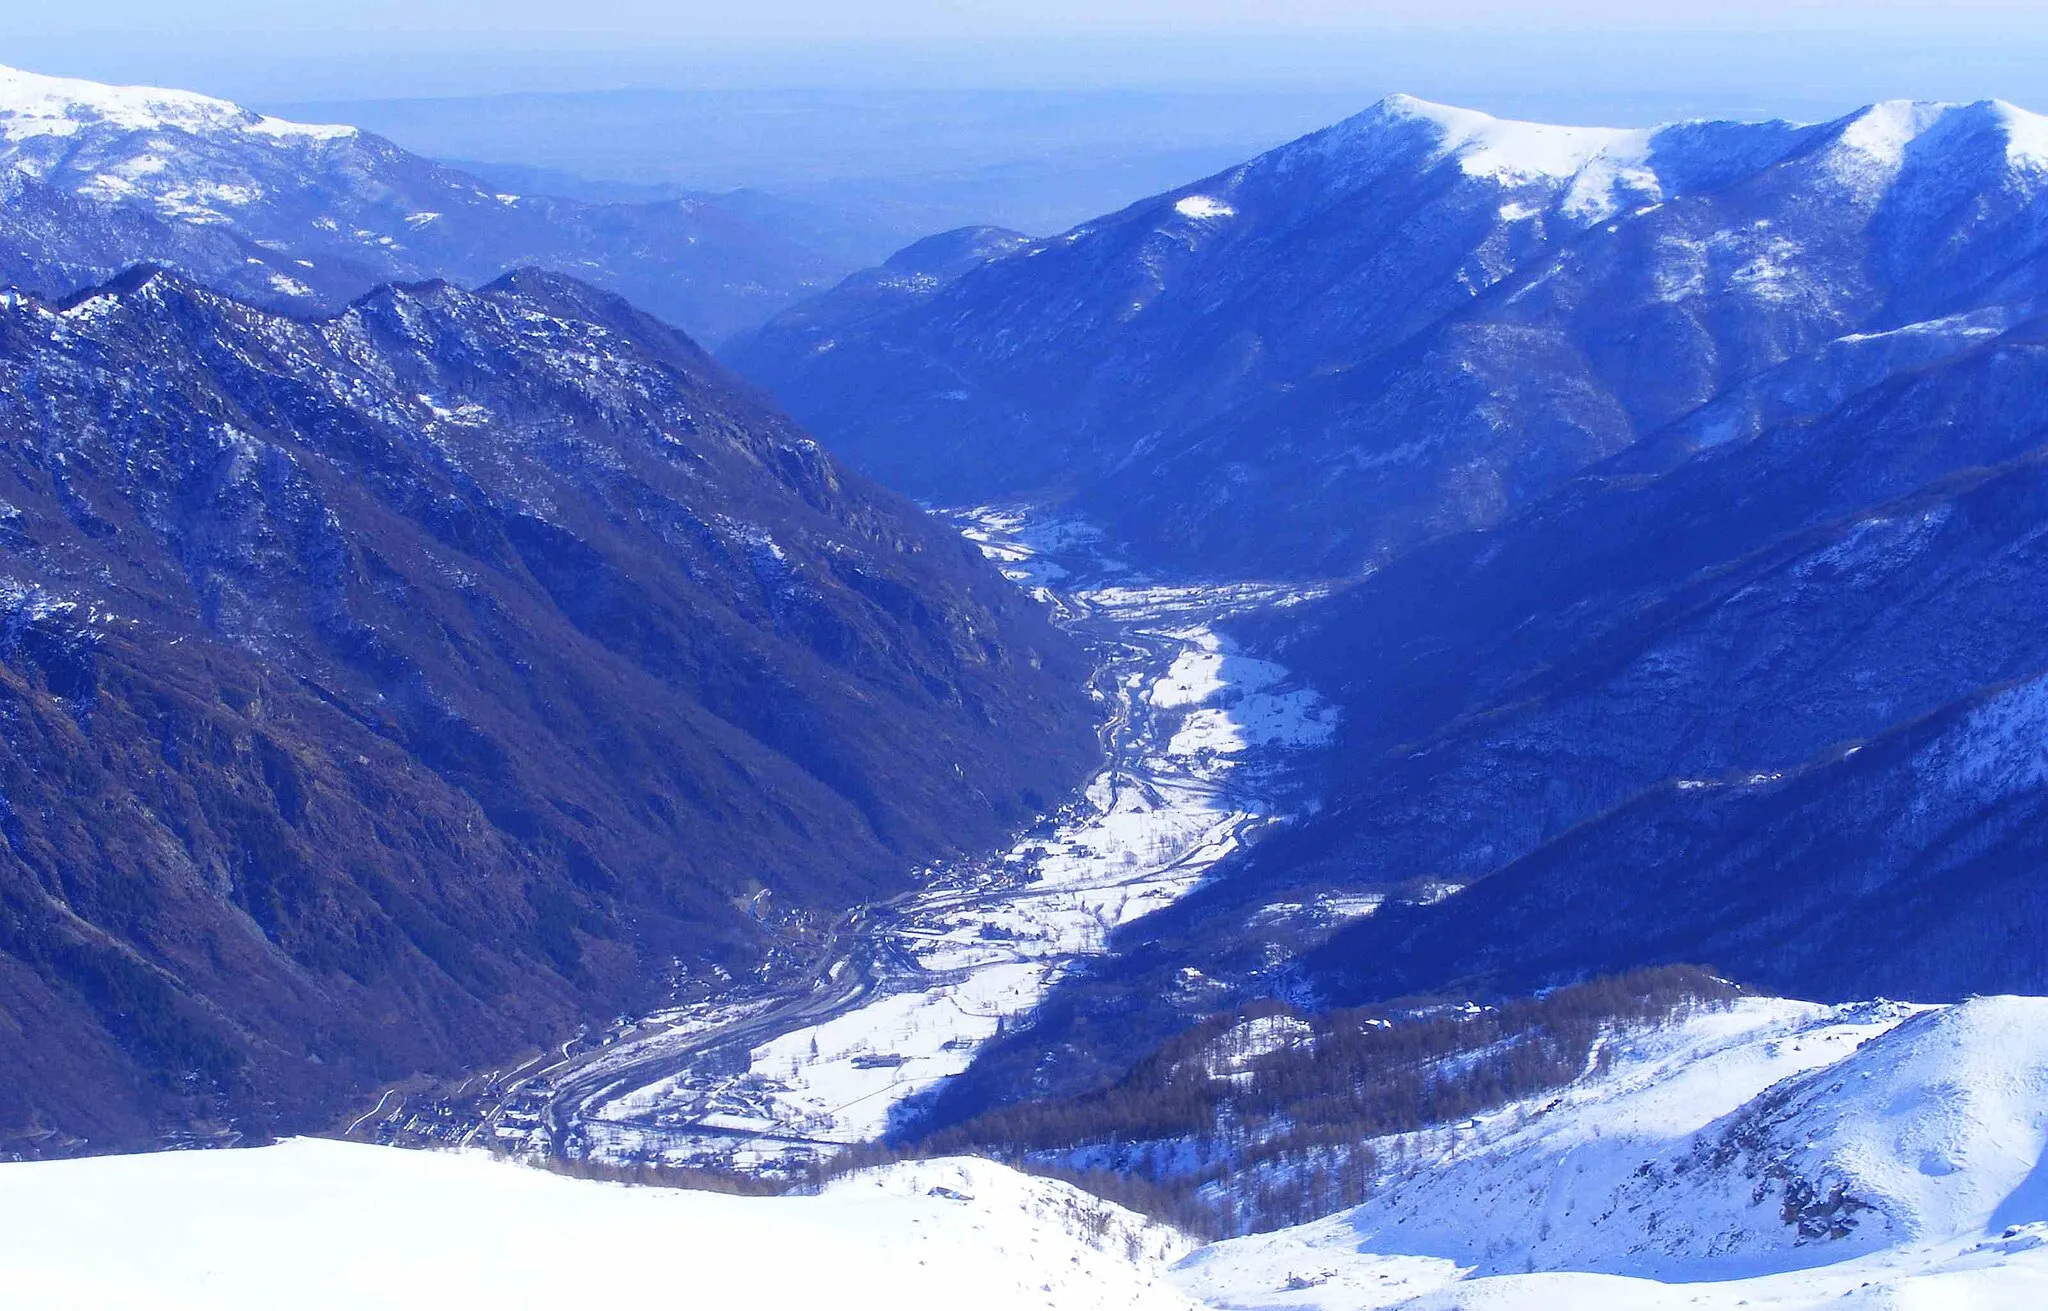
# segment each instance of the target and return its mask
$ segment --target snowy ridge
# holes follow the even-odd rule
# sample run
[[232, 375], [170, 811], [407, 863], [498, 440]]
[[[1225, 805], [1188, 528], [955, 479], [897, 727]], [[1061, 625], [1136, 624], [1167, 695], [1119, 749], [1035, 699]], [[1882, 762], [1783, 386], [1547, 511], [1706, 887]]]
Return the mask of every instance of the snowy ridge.
[[[1712, 158], [1692, 156], [1726, 147], [1693, 144], [1702, 128], [1732, 126], [1693, 120], [1650, 128], [1578, 127], [1519, 121], [1396, 94], [1330, 132], [1319, 150], [1336, 158], [1363, 145], [1368, 155], [1380, 154], [1390, 133], [1405, 135], [1419, 125], [1430, 137], [1433, 156], [1455, 161], [1466, 177], [1489, 180], [1510, 191], [1538, 185], [1557, 194], [1560, 215], [1586, 223], [1601, 222], [1627, 209], [1655, 204], [1684, 189], [1683, 180], [1712, 167]], [[2048, 171], [2048, 119], [1999, 100], [1959, 103], [1894, 100], [1869, 105], [1843, 120], [1827, 154], [1832, 172], [1845, 183], [1882, 189], [1894, 183], [1921, 142], [1986, 134], [2002, 143], [2004, 163], [2017, 170]], [[1503, 220], [1514, 221], [1540, 212], [1523, 202], [1512, 202], [1502, 210]], [[1774, 128], [1811, 128], [1815, 125], [1759, 124], [1759, 144], [1768, 144]]]
[[230, 102], [187, 91], [151, 87], [115, 86], [84, 80], [48, 76], [0, 66], [0, 140], [18, 141], [35, 136], [72, 136], [91, 124], [131, 131], [154, 131], [168, 128], [191, 132], [243, 131], [281, 138], [331, 139], [356, 135], [358, 129], [343, 125], [307, 125], [260, 115]]
[[987, 1160], [961, 1157], [904, 1162], [849, 1174], [830, 1183], [823, 1191], [827, 1197], [938, 1197], [978, 1205], [978, 1210], [998, 1215], [1023, 1217], [1024, 1223], [1049, 1227], [1155, 1275], [1190, 1253], [1197, 1244], [1186, 1235], [1062, 1182], [1033, 1177]]
[[[1589, 225], [1657, 205], [1692, 188], [1697, 177], [1720, 178], [1727, 166], [1732, 142], [1750, 170], [1766, 168], [1824, 129], [1823, 125], [1775, 122], [1748, 124], [1695, 120], [1642, 128], [1558, 125], [1509, 119], [1396, 93], [1332, 128], [1282, 147], [1208, 185], [1230, 196], [1249, 173], [1266, 167], [1286, 173], [1311, 160], [1352, 183], [1364, 183], [1392, 165], [1440, 160], [1454, 162], [1464, 176], [1517, 195], [1499, 206], [1502, 222], [1520, 222], [1550, 212], [1576, 225]], [[1881, 194], [1896, 184], [1918, 152], [1941, 155], [1951, 148], [1970, 158], [1972, 139], [1996, 141], [2001, 164], [2017, 173], [2048, 173], [2048, 118], [1999, 100], [1964, 103], [1894, 100], [1871, 104], [1836, 122], [1820, 156], [1828, 175], [1865, 196]], [[1211, 219], [1234, 216], [1233, 204], [1215, 194], [1181, 194], [1172, 207], [1181, 218]]]
[[1903, 165], [1914, 143], [1941, 134], [1986, 133], [2003, 140], [2007, 163], [2038, 169], [2048, 165], [2048, 118], [2001, 100], [1960, 103], [1895, 100], [1873, 104], [1854, 115], [1839, 134], [1838, 143], [1863, 154], [1882, 167], [1896, 170]]
[[[1835, 1007], [1759, 999], [1631, 1040], [1611, 1074], [1472, 1122], [1355, 1210], [1289, 1230], [1216, 1244], [1191, 1258], [1176, 1273], [1184, 1287], [1218, 1306], [1333, 1310], [1384, 1306], [1601, 1307], [1844, 1305], [1899, 1306], [2030, 1305], [2048, 1283], [2048, 1189], [2041, 1186], [2048, 1135], [2048, 999], [2001, 997], [1931, 1008], [1882, 1003]], [[1989, 1298], [1982, 1303], [1939, 1300], [1968, 1286]]]
[[1532, 182], [1565, 183], [1562, 213], [1589, 221], [1603, 219], [1620, 208], [1626, 195], [1648, 204], [1662, 198], [1659, 180], [1649, 167], [1649, 155], [1656, 136], [1653, 130], [1558, 126], [1501, 119], [1475, 111], [1444, 106], [1406, 96], [1396, 96], [1383, 103], [1387, 113], [1431, 123], [1441, 134], [1442, 149], [1470, 177], [1491, 179], [1508, 188]]
[[0, 281], [54, 299], [106, 280], [139, 261], [165, 265], [255, 305], [297, 313], [336, 312], [381, 283], [436, 280], [479, 286], [516, 267], [547, 267], [608, 286], [647, 311], [709, 337], [752, 322], [834, 272], [837, 263], [735, 213], [697, 202], [607, 206], [545, 196], [520, 198], [352, 126], [289, 122], [191, 91], [101, 84], [0, 67]]
[[1440, 132], [1443, 150], [1457, 160], [1468, 174], [1518, 180], [1532, 177], [1571, 178], [1599, 159], [1641, 158], [1654, 135], [1651, 130], [1563, 126], [1497, 118], [1482, 112], [1434, 103], [1405, 95], [1395, 95], [1382, 102], [1381, 109], [1389, 116], [1429, 122]]
[[[1648, 204], [1662, 199], [1661, 183], [1648, 164], [1660, 129], [1563, 126], [1511, 120], [1397, 93], [1331, 128], [1275, 150], [1249, 167], [1291, 171], [1312, 160], [1362, 183], [1390, 166], [1437, 160], [1453, 160], [1467, 178], [1488, 181], [1509, 192], [1535, 187], [1556, 195], [1560, 214], [1585, 223], [1602, 220], [1629, 203]], [[1518, 203], [1502, 213], [1506, 222], [1532, 216], [1541, 211]]]

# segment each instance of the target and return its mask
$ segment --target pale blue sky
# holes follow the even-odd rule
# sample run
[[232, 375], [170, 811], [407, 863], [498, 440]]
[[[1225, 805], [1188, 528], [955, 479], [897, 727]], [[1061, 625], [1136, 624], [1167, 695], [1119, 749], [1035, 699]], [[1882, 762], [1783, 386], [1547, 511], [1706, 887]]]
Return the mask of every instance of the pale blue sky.
[[355, 0], [10, 0], [0, 34], [218, 30], [300, 33], [361, 31], [458, 32], [482, 37], [517, 32], [569, 32], [637, 38], [807, 42], [859, 39], [951, 38], [1069, 32], [1371, 28], [1392, 23], [1596, 24], [1654, 28], [1734, 25], [1773, 28], [1954, 21], [1963, 16], [2039, 14], [2040, 0], [1592, 0], [1169, 0], [1031, 0], [1027, 3], [991, 3], [986, 0], [749, 0]]
[[1651, 118], [1673, 103], [1728, 112], [1812, 113], [1894, 95], [1968, 99], [1995, 94], [2048, 109], [2048, 0], [1295, 0], [1030, 0], [1029, 4], [952, 0], [291, 0], [0, 0], [0, 61], [82, 76], [188, 85], [254, 102], [670, 85], [1076, 87], [1312, 87], [1373, 95], [1396, 89], [1523, 112]]

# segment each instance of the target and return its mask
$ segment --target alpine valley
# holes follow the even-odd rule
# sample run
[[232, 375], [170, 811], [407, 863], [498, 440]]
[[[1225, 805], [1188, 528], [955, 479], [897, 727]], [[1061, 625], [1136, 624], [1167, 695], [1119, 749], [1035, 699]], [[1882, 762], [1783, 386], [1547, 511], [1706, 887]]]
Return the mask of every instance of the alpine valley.
[[715, 200], [605, 203], [512, 196], [355, 129], [287, 123], [193, 94], [0, 74], [0, 613], [0, 1284], [25, 1306], [550, 1305], [609, 1297], [782, 1307], [1364, 1308], [2039, 1307], [2048, 1284], [2048, 121], [2007, 104], [1880, 103], [1824, 124], [1691, 122], [1638, 130], [1540, 126], [1394, 96], [1327, 130], [1050, 238], [974, 225], [851, 274]]

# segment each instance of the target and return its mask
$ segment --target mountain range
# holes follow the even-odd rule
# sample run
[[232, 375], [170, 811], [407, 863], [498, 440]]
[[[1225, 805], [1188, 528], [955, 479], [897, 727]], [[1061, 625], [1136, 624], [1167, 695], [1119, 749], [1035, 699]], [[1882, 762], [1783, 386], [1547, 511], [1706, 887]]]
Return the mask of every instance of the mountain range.
[[1396, 96], [1355, 117], [1226, 171], [981, 263], [884, 318], [841, 324], [808, 309], [727, 344], [724, 355], [857, 465], [916, 494], [950, 500], [1024, 497], [1059, 502], [1100, 522], [1142, 559], [1213, 574], [1352, 575], [1446, 532], [1491, 527], [1599, 462], [1647, 441], [1681, 449], [1745, 436], [1915, 363], [1915, 345], [2009, 320], [2039, 294], [2048, 125], [2008, 105], [1881, 104], [1828, 124], [1687, 123], [1646, 131], [1524, 125]]
[[291, 123], [191, 92], [101, 85], [0, 68], [0, 273], [13, 285], [59, 297], [141, 259], [164, 263], [252, 302], [294, 313], [328, 313], [383, 282], [441, 278], [475, 286], [516, 267], [547, 267], [624, 294], [641, 307], [710, 341], [758, 322], [808, 288], [823, 288], [847, 265], [715, 201], [695, 196], [610, 204], [511, 193], [353, 127]]

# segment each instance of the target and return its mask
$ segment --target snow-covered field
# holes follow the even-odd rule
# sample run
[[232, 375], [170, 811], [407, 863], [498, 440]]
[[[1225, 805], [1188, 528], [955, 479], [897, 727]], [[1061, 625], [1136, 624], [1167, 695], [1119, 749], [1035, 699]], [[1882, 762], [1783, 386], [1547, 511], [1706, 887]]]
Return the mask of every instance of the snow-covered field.
[[1295, 1229], [1218, 1243], [1192, 1256], [1174, 1275], [1184, 1289], [1217, 1307], [1347, 1311], [1359, 1308], [2048, 1307], [2048, 998], [1987, 998], [1938, 1009], [1883, 1003], [1834, 1008], [1760, 999], [1631, 1041], [1610, 1074], [1429, 1138], [1390, 1185], [1363, 1206]]
[[[1287, 603], [1296, 593], [1255, 584], [1153, 585], [1105, 558], [1085, 526], [989, 510], [966, 516], [963, 530], [1018, 583], [1059, 608], [1063, 621], [1107, 652], [1097, 688], [1106, 705], [1109, 763], [1077, 800], [998, 856], [931, 872], [922, 889], [864, 928], [867, 950], [820, 984], [845, 994], [844, 1004], [812, 1007], [795, 1022], [752, 1037], [740, 1064], [721, 1050], [608, 1086], [575, 1109], [579, 1151], [595, 1157], [784, 1172], [839, 1144], [874, 1139], [907, 1102], [967, 1068], [978, 1046], [1033, 1008], [1074, 961], [1102, 950], [1111, 931], [1188, 893], [1251, 832], [1304, 803], [1281, 795], [1292, 758], [1330, 741], [1335, 712], [1279, 665], [1247, 656], [1213, 628], [1219, 619], [1252, 607]], [[645, 1062], [648, 1041], [588, 1064]], [[699, 1010], [682, 1036], [693, 1043], [707, 1021]]]
[[848, 1177], [819, 1197], [747, 1198], [571, 1180], [468, 1153], [417, 1151], [299, 1139], [266, 1149], [141, 1155], [0, 1166], [0, 1303], [14, 1311], [205, 1308], [209, 1311], [339, 1308], [518, 1308], [639, 1305], [772, 1311], [1074, 1308], [1078, 1311], [1171, 1311], [1191, 1304], [1157, 1276], [1187, 1245], [1176, 1235], [1070, 1188], [976, 1161], [919, 1163]]

